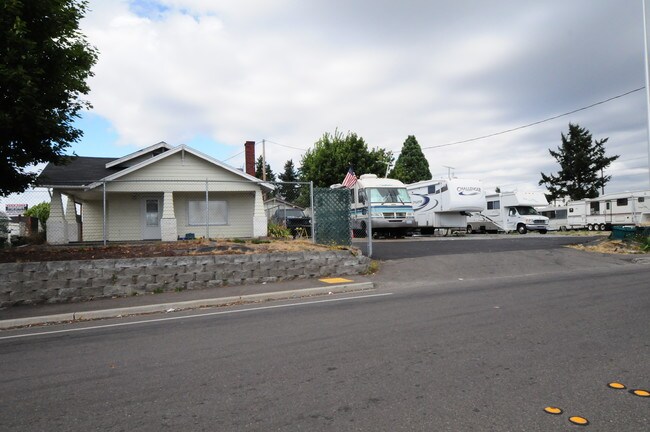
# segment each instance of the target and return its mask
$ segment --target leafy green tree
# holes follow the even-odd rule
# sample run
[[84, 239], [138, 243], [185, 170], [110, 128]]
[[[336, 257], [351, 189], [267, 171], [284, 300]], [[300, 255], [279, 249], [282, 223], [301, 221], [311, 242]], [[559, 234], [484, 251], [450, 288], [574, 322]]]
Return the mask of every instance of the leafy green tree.
[[300, 176], [302, 181], [313, 181], [315, 187], [328, 187], [342, 182], [351, 164], [357, 176], [364, 174], [375, 174], [383, 177], [388, 166], [393, 160], [392, 154], [381, 148], [369, 149], [363, 138], [349, 131], [345, 136], [337, 130], [332, 134], [326, 133], [314, 144], [313, 148], [306, 151], [301, 160]]
[[29, 208], [24, 213], [26, 216], [38, 218], [40, 224], [45, 231], [46, 228], [46, 222], [49, 217], [50, 213], [50, 202], [42, 202]]
[[[290, 159], [285, 163], [284, 168], [284, 172], [278, 175], [279, 181], [290, 183], [294, 183], [299, 181], [299, 174], [294, 165], [293, 161]], [[294, 202], [298, 197], [300, 193], [300, 185], [294, 184], [279, 184], [279, 193], [286, 201], [290, 202]]]
[[35, 182], [36, 174], [25, 171], [31, 165], [46, 162], [63, 163], [64, 151], [74, 142], [78, 141], [84, 133], [72, 125], [81, 110], [91, 108], [90, 104], [79, 97], [90, 92], [86, 80], [92, 75], [91, 68], [97, 60], [97, 52], [79, 31], [79, 23], [87, 9], [87, 0], [4, 0], [0, 8], [0, 170], [0, 195], [23, 191]]
[[590, 132], [576, 124], [569, 124], [568, 136], [561, 134], [562, 144], [556, 151], [549, 149], [550, 153], [560, 165], [560, 169], [557, 175], [541, 173], [541, 179], [538, 185], [545, 185], [552, 200], [563, 197], [568, 197], [573, 200], [597, 197], [600, 189], [604, 187], [610, 180], [612, 176], [604, 176], [602, 171], [620, 156], [605, 157], [605, 144], [609, 138], [594, 141]]
[[390, 173], [390, 177], [397, 179], [407, 184], [431, 179], [431, 174], [428, 162], [422, 151], [417, 139], [413, 135], [409, 135], [403, 144], [402, 149], [393, 169]]

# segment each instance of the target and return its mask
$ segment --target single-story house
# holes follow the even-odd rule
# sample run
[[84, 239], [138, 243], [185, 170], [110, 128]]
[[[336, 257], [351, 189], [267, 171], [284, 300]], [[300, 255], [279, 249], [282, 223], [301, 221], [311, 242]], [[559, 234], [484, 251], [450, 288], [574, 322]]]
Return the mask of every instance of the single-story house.
[[[51, 244], [62, 244], [79, 241], [118, 241], [151, 240], [174, 241], [190, 232], [197, 237], [225, 238], [236, 237], [258, 237], [267, 235], [267, 219], [264, 212], [263, 193], [273, 190], [273, 186], [185, 145], [174, 146], [162, 142], [120, 158], [84, 157], [71, 157], [62, 165], [48, 164], [38, 177], [38, 185], [52, 189], [50, 217], [47, 222], [47, 241]], [[78, 223], [77, 209], [80, 209], [81, 224]], [[67, 196], [65, 208], [62, 196]]]

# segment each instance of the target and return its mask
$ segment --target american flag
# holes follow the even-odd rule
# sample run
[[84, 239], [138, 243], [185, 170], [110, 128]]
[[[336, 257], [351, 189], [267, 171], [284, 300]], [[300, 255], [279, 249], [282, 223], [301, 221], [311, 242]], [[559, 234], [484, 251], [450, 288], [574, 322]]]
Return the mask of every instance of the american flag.
[[342, 185], [349, 189], [353, 188], [357, 180], [357, 179], [352, 167], [350, 167], [342, 183]]

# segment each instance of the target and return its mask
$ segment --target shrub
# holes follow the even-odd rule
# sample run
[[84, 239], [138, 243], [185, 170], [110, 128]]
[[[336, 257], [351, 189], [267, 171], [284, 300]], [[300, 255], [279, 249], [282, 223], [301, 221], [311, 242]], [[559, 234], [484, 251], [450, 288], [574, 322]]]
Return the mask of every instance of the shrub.
[[291, 238], [292, 234], [290, 230], [284, 226], [272, 223], [268, 223], [268, 236], [275, 238]]

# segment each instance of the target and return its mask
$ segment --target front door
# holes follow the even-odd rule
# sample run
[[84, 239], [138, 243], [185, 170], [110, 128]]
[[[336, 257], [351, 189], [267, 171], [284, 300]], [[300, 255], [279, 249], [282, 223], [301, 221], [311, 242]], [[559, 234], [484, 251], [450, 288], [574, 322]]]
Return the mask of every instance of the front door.
[[160, 220], [162, 215], [161, 208], [161, 199], [157, 198], [144, 198], [142, 201], [142, 236], [143, 240], [161, 240], [161, 235]]

